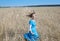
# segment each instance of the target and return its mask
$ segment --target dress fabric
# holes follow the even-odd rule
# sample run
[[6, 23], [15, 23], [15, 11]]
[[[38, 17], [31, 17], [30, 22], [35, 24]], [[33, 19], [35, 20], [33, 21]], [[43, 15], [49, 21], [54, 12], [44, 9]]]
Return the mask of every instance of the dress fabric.
[[35, 34], [33, 34], [30, 32], [24, 34], [24, 39], [27, 39], [27, 41], [37, 41], [39, 37], [39, 36], [36, 29], [36, 21], [31, 19], [29, 22], [29, 25], [31, 25], [31, 31]]

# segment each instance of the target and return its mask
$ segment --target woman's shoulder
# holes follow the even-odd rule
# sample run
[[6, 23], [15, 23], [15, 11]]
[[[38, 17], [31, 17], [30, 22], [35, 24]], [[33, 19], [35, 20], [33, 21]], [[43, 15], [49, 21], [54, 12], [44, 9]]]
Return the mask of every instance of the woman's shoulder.
[[32, 19], [30, 19], [29, 22], [32, 22]]
[[30, 19], [29, 22], [35, 22], [35, 20]]
[[30, 19], [29, 22], [33, 22], [35, 20]]

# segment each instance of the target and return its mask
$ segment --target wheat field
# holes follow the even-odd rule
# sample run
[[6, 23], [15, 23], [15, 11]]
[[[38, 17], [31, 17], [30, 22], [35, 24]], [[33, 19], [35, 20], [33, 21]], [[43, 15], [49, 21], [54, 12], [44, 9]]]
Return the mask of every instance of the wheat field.
[[38, 33], [40, 36], [40, 37], [39, 41], [60, 41], [60, 7], [20, 7], [16, 8], [12, 7], [13, 8], [0, 8], [0, 41], [25, 41], [23, 37], [23, 34], [27, 32], [28, 32], [29, 24], [28, 23], [30, 18], [26, 17], [26, 15], [27, 15], [31, 12], [33, 11], [31, 10], [34, 10], [36, 14], [36, 19], [35, 17], [37, 24], [37, 29]]

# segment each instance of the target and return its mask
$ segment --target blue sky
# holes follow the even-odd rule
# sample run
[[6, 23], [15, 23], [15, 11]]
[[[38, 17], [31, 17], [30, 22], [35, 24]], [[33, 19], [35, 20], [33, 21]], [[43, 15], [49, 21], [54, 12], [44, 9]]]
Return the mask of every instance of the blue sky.
[[0, 6], [21, 6], [34, 5], [45, 5], [56, 4], [60, 4], [60, 0], [0, 0]]

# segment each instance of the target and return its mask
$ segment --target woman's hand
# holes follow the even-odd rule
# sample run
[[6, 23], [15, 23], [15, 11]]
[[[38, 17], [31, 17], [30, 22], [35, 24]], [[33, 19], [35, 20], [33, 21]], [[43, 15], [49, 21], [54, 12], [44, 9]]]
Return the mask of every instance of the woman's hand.
[[29, 33], [34, 34], [32, 31], [29, 31]]
[[33, 32], [30, 33], [35, 34]]

